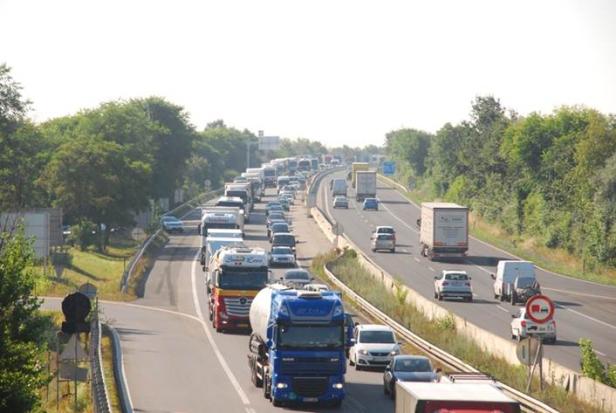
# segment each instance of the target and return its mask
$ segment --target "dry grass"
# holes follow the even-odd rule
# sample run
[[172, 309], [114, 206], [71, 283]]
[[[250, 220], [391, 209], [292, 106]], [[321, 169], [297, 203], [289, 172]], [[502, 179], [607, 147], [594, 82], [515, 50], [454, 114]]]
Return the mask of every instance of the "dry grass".
[[121, 412], [121, 407], [117, 389], [113, 367], [113, 353], [111, 339], [109, 335], [103, 333], [101, 344], [101, 351], [103, 366], [103, 371], [105, 379], [105, 383], [109, 397], [109, 401], [112, 411], [117, 412]]

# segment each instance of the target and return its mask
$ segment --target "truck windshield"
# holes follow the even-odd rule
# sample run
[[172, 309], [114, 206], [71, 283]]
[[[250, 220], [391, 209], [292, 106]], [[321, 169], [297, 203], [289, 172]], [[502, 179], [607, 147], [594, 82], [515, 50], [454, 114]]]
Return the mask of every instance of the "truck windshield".
[[244, 206], [242, 202], [232, 201], [218, 201], [216, 205], [222, 207], [237, 207], [241, 209], [243, 209]]
[[264, 172], [264, 176], [267, 177], [272, 177], [276, 176], [276, 170], [274, 169], [265, 169]]
[[230, 289], [259, 290], [264, 288], [268, 280], [268, 276], [267, 267], [251, 269], [245, 268], [229, 268], [225, 267], [218, 278], [218, 287], [222, 289]]
[[337, 348], [344, 346], [344, 333], [342, 325], [327, 326], [319, 325], [280, 325], [278, 329], [278, 338], [277, 342], [279, 348]]
[[535, 286], [536, 280], [533, 278], [527, 277], [523, 277], [525, 278], [518, 278], [517, 283], [518, 288], [531, 288]]

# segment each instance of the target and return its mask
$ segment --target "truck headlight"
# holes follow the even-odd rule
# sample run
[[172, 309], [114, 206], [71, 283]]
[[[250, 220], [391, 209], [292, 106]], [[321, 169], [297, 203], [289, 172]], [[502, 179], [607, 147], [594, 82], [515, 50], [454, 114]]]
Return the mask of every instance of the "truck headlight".
[[288, 384], [286, 383], [277, 383], [276, 387], [279, 389], [284, 389], [288, 388]]
[[335, 389], [342, 389], [343, 387], [343, 383], [335, 383], [331, 386]]

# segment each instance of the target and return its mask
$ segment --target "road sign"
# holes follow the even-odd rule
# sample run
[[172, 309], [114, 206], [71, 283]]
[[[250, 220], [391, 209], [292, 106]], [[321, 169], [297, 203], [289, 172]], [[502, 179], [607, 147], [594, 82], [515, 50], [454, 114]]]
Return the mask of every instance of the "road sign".
[[396, 170], [394, 161], [386, 161], [384, 162], [383, 163], [383, 174], [387, 176], [391, 176], [395, 174], [395, 170]]
[[[535, 360], [541, 358], [543, 349], [540, 345], [540, 341], [535, 339], [528, 338], [524, 338], [517, 344], [516, 349], [516, 353], [517, 357], [521, 364], [528, 366], [532, 365]], [[537, 355], [538, 350], [542, 353]]]
[[544, 295], [535, 295], [528, 300], [526, 304], [526, 314], [528, 315], [529, 319], [536, 323], [541, 324], [545, 323], [552, 319], [554, 312], [555, 308], [554, 304], [551, 299]]
[[66, 344], [63, 351], [60, 355], [60, 359], [64, 361], [67, 360], [87, 360], [88, 356], [85, 351], [81, 344], [78, 340], [78, 334], [72, 334], [69, 340]]
[[280, 144], [280, 137], [278, 136], [259, 136], [258, 146], [259, 150], [276, 150], [279, 148]]
[[78, 367], [73, 363], [68, 362], [64, 362], [60, 364], [59, 369], [60, 379], [65, 380], [84, 382], [88, 381], [88, 368], [82, 368]]

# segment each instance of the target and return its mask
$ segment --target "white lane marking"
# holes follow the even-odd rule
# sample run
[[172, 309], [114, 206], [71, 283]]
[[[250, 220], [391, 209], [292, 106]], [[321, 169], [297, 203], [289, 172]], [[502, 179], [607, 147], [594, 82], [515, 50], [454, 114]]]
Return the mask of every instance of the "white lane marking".
[[568, 307], [561, 305], [557, 304], [556, 306], [557, 308], [561, 308], [565, 310], [573, 313], [580, 316], [605, 326], [616, 330], [616, 326], [603, 321], [572, 309]]
[[573, 291], [557, 289], [554, 288], [542, 287], [543, 290], [554, 291], [570, 295], [586, 296], [587, 297], [597, 298], [609, 300], [615, 300], [616, 302], [616, 297], [612, 297], [599, 295], [584, 293], [577, 292]]
[[420, 233], [419, 232], [416, 228], [414, 228], [396, 215], [384, 204], [381, 203], [382, 206], [384, 210], [385, 210], [393, 217], [400, 222], [405, 226], [411, 230], [416, 233]]
[[472, 265], [479, 269], [489, 274], [492, 274], [493, 272], [489, 270], [475, 264]]
[[197, 315], [202, 324], [203, 329], [205, 332], [211, 347], [228, 378], [244, 405], [250, 405], [250, 401], [249, 399], [241, 387], [237, 379], [231, 370], [218, 347], [205, 323], [205, 320], [202, 313], [196, 287], [196, 265], [199, 254], [199, 251], [195, 256], [192, 263], [191, 277], [193, 302]]
[[505, 308], [499, 305], [497, 305], [497, 308], [505, 312], [509, 313], [509, 311]]
[[429, 268], [428, 266], [429, 270], [433, 271], [434, 273], [435, 269], [433, 267], [429, 266]]
[[421, 260], [417, 257], [414, 257], [414, 260], [419, 263], [420, 261]]
[[604, 357], [606, 357], [608, 356], [604, 353], [596, 349], [594, 349], [595, 352], [600, 355]]
[[408, 250], [403, 248], [404, 249], [399, 250], [402, 252], [407, 253], [410, 252]]
[[252, 408], [247, 408], [245, 409], [246, 413], [256, 413], [256, 410]]

